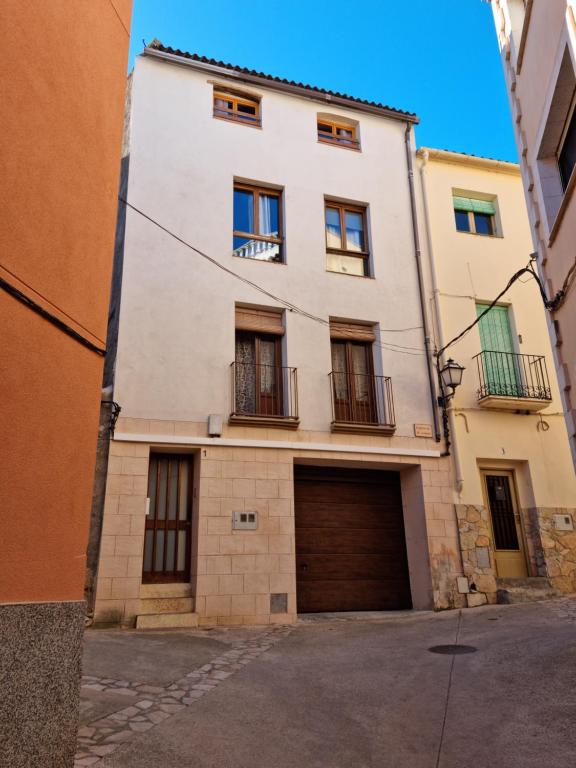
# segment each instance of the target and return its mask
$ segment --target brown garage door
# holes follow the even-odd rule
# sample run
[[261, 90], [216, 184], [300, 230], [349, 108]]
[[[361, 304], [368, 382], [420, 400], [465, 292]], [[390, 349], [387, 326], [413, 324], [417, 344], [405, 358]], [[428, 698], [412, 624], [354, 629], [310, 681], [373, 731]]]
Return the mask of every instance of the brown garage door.
[[295, 466], [295, 507], [297, 586], [297, 607], [299, 612], [389, 610], [411, 608], [411, 603], [399, 473], [369, 470], [347, 470], [336, 468]]

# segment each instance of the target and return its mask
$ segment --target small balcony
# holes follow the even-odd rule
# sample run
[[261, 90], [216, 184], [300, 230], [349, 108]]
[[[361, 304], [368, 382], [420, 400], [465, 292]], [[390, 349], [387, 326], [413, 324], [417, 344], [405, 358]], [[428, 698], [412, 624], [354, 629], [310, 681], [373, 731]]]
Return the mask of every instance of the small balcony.
[[493, 351], [484, 351], [474, 357], [477, 364], [479, 381], [478, 398], [479, 405], [486, 408], [513, 411], [535, 412], [544, 409], [551, 403], [552, 399], [545, 358], [543, 356]]
[[391, 435], [396, 430], [392, 385], [390, 377], [366, 374], [333, 371], [329, 374], [332, 403], [332, 415], [331, 432], [337, 432]]
[[265, 427], [295, 429], [299, 426], [297, 387], [297, 368], [260, 364], [233, 362], [231, 366], [232, 388], [232, 402], [229, 423]]

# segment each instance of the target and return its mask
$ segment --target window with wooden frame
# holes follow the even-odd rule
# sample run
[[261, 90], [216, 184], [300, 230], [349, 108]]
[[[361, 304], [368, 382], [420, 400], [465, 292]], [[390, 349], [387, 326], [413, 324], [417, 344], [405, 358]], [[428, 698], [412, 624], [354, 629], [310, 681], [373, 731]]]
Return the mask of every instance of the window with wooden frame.
[[235, 365], [235, 401], [234, 414], [244, 416], [280, 417], [284, 415], [283, 394], [282, 336], [284, 332], [282, 317], [282, 313], [273, 310], [236, 306]]
[[375, 338], [373, 328], [369, 326], [358, 326], [348, 323], [330, 323], [334, 417], [336, 422], [367, 423], [378, 423], [375, 383], [373, 365], [373, 343]]
[[497, 234], [496, 227], [496, 208], [494, 202], [489, 200], [484, 200], [454, 195], [453, 200], [456, 227], [457, 231], [471, 233], [486, 236], [494, 236]]
[[234, 183], [233, 236], [233, 255], [243, 258], [250, 258], [263, 261], [282, 262], [283, 258], [282, 246], [283, 242], [282, 234], [281, 191], [239, 183]]
[[325, 200], [325, 221], [327, 260], [327, 270], [359, 276], [369, 276], [369, 255], [367, 238], [366, 213], [366, 207], [343, 204], [332, 201]]
[[360, 150], [357, 125], [335, 121], [319, 116], [317, 122], [318, 141], [325, 143], [333, 144], [351, 149]]
[[213, 116], [217, 118], [229, 120], [239, 123], [252, 126], [261, 127], [261, 106], [259, 97], [247, 94], [244, 94], [215, 87], [213, 95]]

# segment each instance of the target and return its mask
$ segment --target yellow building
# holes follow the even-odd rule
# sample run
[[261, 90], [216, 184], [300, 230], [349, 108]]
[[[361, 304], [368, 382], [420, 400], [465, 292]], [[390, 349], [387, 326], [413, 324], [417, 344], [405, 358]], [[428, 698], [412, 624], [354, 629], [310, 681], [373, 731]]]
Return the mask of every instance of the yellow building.
[[469, 588], [468, 605], [495, 602], [497, 589], [504, 601], [519, 589], [571, 592], [576, 590], [576, 482], [547, 328], [546, 314], [536, 281], [528, 275], [522, 276], [462, 339], [452, 345], [448, 343], [477, 318], [499, 294], [513, 274], [530, 261], [532, 242], [518, 165], [438, 150], [421, 149], [418, 154], [428, 240], [429, 298], [437, 350], [450, 346], [441, 357], [441, 367], [451, 357], [465, 368], [461, 384], [447, 405], [449, 435], [455, 482], [456, 504], [463, 567], [462, 592]]

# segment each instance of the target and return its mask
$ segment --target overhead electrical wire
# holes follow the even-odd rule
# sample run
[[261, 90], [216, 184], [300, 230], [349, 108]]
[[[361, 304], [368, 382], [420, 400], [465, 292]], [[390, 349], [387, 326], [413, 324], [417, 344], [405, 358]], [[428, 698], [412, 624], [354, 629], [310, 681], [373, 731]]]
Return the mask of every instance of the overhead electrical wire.
[[576, 276], [576, 259], [568, 272], [561, 289], [555, 295], [552, 299], [548, 299], [545, 289], [539, 276], [532, 266], [532, 258], [528, 265], [519, 270], [511, 277], [506, 286], [490, 304], [477, 316], [475, 320], [456, 336], [436, 352], [437, 361], [447, 349], [455, 344], [459, 341], [471, 330], [477, 325], [480, 321], [498, 302], [516, 281], [520, 279], [522, 275], [529, 274], [537, 283], [545, 308], [550, 311], [555, 311], [563, 304]]
[[13, 285], [0, 277], [0, 288], [20, 302], [29, 308], [79, 343], [91, 351], [102, 357], [106, 355], [106, 348], [101, 348], [94, 344], [56, 316], [49, 312]]
[[[305, 310], [289, 301], [274, 294], [253, 281], [241, 275], [186, 241], [146, 213], [122, 197], [118, 197], [122, 203], [187, 248], [191, 250], [221, 270], [285, 307], [290, 311], [305, 317], [326, 327], [330, 327], [330, 321]], [[397, 344], [393, 342], [382, 341], [374, 343], [385, 351], [416, 356], [426, 355], [425, 350], [421, 348]], [[404, 329], [380, 329], [384, 332], [400, 332], [418, 329], [422, 326], [416, 326]]]

